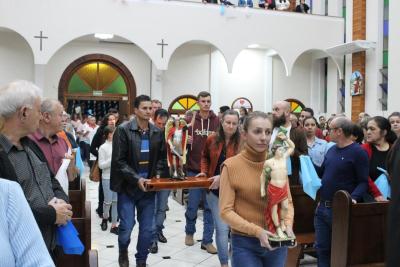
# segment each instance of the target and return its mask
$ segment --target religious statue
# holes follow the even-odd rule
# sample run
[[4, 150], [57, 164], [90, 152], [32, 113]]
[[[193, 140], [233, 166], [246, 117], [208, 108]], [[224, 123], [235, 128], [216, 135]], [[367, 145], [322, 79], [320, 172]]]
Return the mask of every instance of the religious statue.
[[168, 165], [170, 172], [171, 177], [177, 179], [185, 179], [185, 174], [183, 168], [186, 162], [186, 149], [188, 134], [188, 129], [187, 124], [185, 120], [181, 118], [172, 118], [167, 121], [165, 131], [165, 135], [167, 146], [167, 155]]
[[287, 137], [285, 132], [280, 129], [272, 148], [272, 153], [273, 157], [266, 160], [264, 164], [263, 171], [260, 178], [261, 184], [261, 197], [267, 197], [267, 204], [264, 215], [266, 220], [267, 230], [274, 234], [274, 237], [270, 237], [269, 240], [272, 247], [289, 246], [295, 246], [295, 237], [287, 234], [284, 219], [287, 215], [289, 203], [288, 199], [289, 189], [290, 191], [287, 169], [287, 158], [293, 153], [295, 146], [293, 142]]

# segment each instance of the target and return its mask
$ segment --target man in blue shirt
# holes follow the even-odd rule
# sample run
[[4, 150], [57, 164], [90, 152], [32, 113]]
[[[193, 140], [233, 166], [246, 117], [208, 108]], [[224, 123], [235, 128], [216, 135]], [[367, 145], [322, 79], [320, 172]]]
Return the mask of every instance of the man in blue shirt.
[[322, 176], [322, 185], [320, 189], [320, 201], [317, 208], [314, 223], [316, 234], [316, 246], [318, 257], [318, 267], [330, 266], [331, 244], [332, 222], [332, 202], [335, 192], [342, 190], [346, 190], [351, 196], [354, 203], [361, 200], [368, 187], [368, 157], [366, 152], [361, 148], [359, 144], [353, 142], [351, 138], [352, 128], [352, 122], [348, 119], [344, 117], [336, 117], [330, 124], [330, 136], [332, 141], [336, 143], [327, 153], [322, 166], [318, 170]]
[[143, 95], [135, 97], [134, 104], [134, 110], [136, 117], [130, 121], [122, 124], [116, 129], [113, 139], [113, 145], [110, 182], [112, 190], [118, 193], [118, 212], [120, 219], [118, 242], [119, 246], [119, 266], [124, 267], [129, 266], [128, 253], [128, 247], [130, 243], [132, 230], [135, 224], [135, 213], [137, 212], [137, 220], [139, 224], [139, 232], [137, 244], [136, 262], [136, 266], [145, 267], [152, 239], [152, 230], [154, 217], [155, 203], [155, 192], [146, 192], [145, 185], [149, 178], [155, 177], [165, 168], [166, 160], [165, 144], [163, 132], [159, 129], [149, 122], [152, 108], [149, 96]]

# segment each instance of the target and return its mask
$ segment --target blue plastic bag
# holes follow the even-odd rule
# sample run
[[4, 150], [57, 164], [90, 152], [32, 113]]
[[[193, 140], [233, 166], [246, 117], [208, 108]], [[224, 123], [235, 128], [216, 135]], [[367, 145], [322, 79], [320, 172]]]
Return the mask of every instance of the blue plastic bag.
[[321, 186], [321, 180], [318, 176], [312, 162], [310, 157], [309, 156], [301, 155], [300, 158], [300, 178], [303, 185], [303, 191], [308, 195], [314, 200], [316, 199], [316, 195], [318, 191]]
[[75, 160], [76, 166], [80, 171], [80, 175], [82, 178], [84, 171], [84, 167], [85, 169], [81, 156], [80, 148], [78, 146], [75, 156], [76, 157]]
[[384, 198], [387, 199], [391, 197], [391, 189], [388, 178], [387, 173], [387, 171], [381, 168], [377, 167], [378, 170], [382, 171], [382, 173], [375, 181], [375, 183]]
[[65, 254], [69, 254], [82, 255], [85, 249], [85, 248], [82, 243], [78, 236], [79, 234], [74, 226], [71, 221], [68, 221], [66, 225], [61, 226], [57, 227], [57, 244], [62, 247]]

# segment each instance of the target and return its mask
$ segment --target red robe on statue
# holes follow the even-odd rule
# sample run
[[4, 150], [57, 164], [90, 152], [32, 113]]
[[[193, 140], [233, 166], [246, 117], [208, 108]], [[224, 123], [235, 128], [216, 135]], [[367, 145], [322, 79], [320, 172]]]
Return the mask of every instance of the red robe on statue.
[[288, 198], [288, 183], [285, 184], [282, 188], [275, 186], [270, 183], [269, 183], [267, 187], [267, 204], [264, 215], [268, 231], [272, 232], [274, 235], [276, 232], [275, 226], [272, 219], [272, 208], [274, 205], [278, 205], [278, 215], [279, 221], [281, 220], [280, 215], [280, 208], [279, 203]]

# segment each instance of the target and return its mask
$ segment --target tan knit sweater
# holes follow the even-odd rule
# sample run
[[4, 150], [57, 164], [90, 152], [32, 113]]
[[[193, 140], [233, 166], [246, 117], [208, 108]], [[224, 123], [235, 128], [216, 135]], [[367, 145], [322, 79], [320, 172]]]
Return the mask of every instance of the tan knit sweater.
[[[264, 216], [264, 210], [266, 206], [266, 198], [261, 198], [260, 185], [260, 177], [265, 160], [267, 154], [257, 152], [245, 144], [241, 153], [228, 159], [224, 162], [221, 175], [219, 204], [221, 217], [227, 224], [231, 226], [233, 233], [249, 236], [256, 237], [266, 228]], [[287, 218], [285, 220], [286, 225], [293, 226], [294, 210], [291, 195], [289, 191], [289, 210]]]

